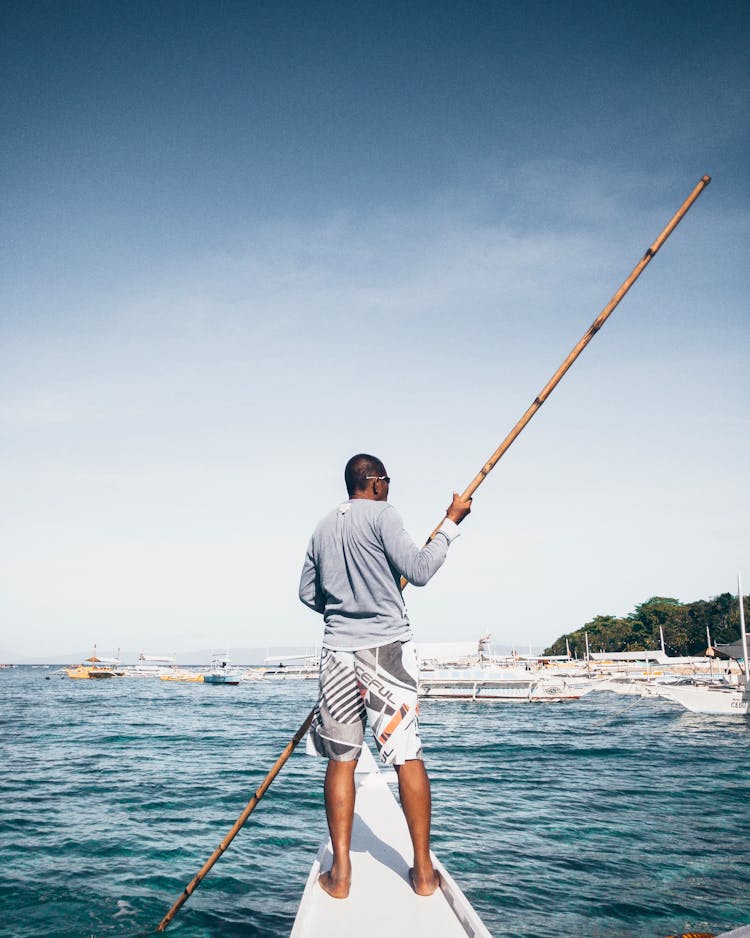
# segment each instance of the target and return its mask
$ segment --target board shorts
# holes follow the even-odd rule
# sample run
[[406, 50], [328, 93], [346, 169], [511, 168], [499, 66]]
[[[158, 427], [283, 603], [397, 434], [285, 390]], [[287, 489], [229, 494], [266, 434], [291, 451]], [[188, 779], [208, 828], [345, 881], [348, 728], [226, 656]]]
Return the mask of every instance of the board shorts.
[[408, 760], [423, 759], [418, 718], [418, 666], [415, 647], [411, 641], [397, 641], [387, 645], [355, 651], [334, 651], [323, 647], [320, 665], [320, 691], [310, 731], [312, 743], [319, 754], [333, 761], [350, 761], [358, 759], [364, 742], [365, 723], [369, 721], [382, 764], [399, 764]]

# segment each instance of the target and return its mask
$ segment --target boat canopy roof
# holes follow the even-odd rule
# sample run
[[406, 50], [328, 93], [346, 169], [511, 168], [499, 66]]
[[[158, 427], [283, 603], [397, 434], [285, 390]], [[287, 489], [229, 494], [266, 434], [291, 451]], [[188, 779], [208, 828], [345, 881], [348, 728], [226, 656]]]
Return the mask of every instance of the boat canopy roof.
[[590, 657], [592, 661], [646, 661], [661, 664], [669, 662], [670, 658], [665, 654], [658, 650], [651, 649], [649, 650], [638, 650], [619, 652], [613, 652], [591, 653]]
[[744, 660], [744, 653], [742, 639], [736, 641], [731, 643], [719, 644], [714, 645], [713, 649], [718, 657], [725, 659]]

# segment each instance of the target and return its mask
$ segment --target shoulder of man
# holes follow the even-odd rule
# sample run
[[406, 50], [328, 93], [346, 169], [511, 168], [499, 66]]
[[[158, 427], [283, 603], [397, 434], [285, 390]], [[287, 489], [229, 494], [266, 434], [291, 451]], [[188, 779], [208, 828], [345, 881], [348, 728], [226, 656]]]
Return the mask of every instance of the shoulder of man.
[[388, 524], [401, 524], [400, 516], [394, 506], [387, 502], [365, 499], [353, 499], [341, 505], [338, 511], [351, 512], [357, 523], [372, 527], [373, 531], [379, 532], [384, 521]]
[[352, 499], [341, 503], [329, 512], [320, 520], [313, 533], [313, 538], [317, 535], [335, 528], [338, 517], [350, 512], [360, 520], [368, 522], [374, 527], [378, 528], [382, 518], [386, 518], [392, 523], [401, 523], [401, 516], [392, 504], [368, 499]]
[[389, 529], [399, 528], [403, 527], [403, 520], [398, 510], [392, 503], [384, 502], [371, 502], [375, 507], [372, 511], [371, 517], [373, 525], [382, 531], [383, 525]]
[[320, 531], [330, 527], [334, 523], [337, 516], [338, 516], [348, 503], [344, 502], [329, 511], [320, 519], [313, 532], [313, 536]]

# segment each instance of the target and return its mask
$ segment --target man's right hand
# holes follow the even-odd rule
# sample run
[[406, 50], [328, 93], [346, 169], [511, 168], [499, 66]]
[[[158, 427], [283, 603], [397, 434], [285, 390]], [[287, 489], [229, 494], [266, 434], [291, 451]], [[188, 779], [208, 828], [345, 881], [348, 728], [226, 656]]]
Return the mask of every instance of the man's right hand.
[[469, 514], [471, 510], [472, 498], [463, 499], [459, 493], [454, 492], [452, 502], [446, 512], [447, 517], [456, 524], [460, 524], [463, 519]]

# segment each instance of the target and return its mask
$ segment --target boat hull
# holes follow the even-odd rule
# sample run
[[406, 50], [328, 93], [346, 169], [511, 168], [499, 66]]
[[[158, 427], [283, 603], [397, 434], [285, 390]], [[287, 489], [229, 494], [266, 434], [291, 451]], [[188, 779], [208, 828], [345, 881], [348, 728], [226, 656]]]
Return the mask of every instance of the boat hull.
[[738, 687], [687, 685], [674, 684], [661, 686], [654, 688], [659, 696], [679, 704], [688, 710], [695, 713], [734, 716], [745, 717], [750, 711], [750, 692]]
[[420, 676], [419, 693], [422, 698], [482, 700], [500, 702], [555, 702], [578, 699], [593, 690], [593, 684], [585, 679], [573, 680], [542, 677], [535, 673], [509, 674], [491, 669], [464, 669], [458, 668], [424, 672]]
[[186, 673], [178, 673], [164, 674], [160, 675], [160, 679], [164, 681], [177, 682], [202, 683], [204, 680], [204, 674]]
[[290, 938], [381, 938], [385, 935], [428, 935], [434, 938], [491, 938], [490, 934], [462, 891], [435, 856], [432, 860], [442, 879], [442, 887], [431, 897], [418, 897], [408, 882], [408, 872], [413, 863], [413, 853], [404, 815], [389, 788], [384, 775], [378, 770], [368, 749], [360, 763], [368, 762], [373, 770], [357, 774], [357, 791], [352, 839], [352, 883], [350, 895], [346, 901], [333, 899], [324, 892], [317, 882], [320, 872], [329, 869], [332, 857], [330, 840], [322, 845], [312, 866], [293, 927]]
[[97, 680], [106, 679], [122, 676], [122, 673], [113, 670], [109, 668], [93, 667], [83, 665], [66, 669], [66, 673], [69, 678], [78, 680], [85, 679], [93, 679]]

